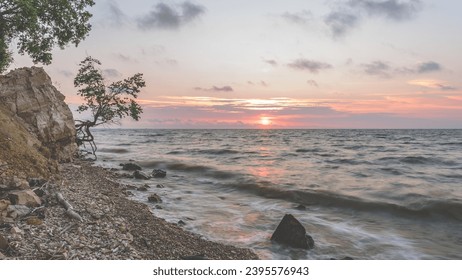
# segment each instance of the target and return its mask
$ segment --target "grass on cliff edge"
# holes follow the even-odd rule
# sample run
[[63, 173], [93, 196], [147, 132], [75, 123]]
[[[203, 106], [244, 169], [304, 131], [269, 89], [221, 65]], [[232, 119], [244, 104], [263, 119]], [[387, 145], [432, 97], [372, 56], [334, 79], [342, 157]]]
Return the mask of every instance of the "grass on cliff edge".
[[56, 170], [56, 164], [46, 158], [38, 149], [40, 149], [41, 145], [34, 135], [28, 132], [26, 128], [7, 110], [0, 106], [0, 177], [5, 177], [16, 176], [25, 178], [36, 177], [41, 177], [48, 178], [51, 174], [53, 170]]

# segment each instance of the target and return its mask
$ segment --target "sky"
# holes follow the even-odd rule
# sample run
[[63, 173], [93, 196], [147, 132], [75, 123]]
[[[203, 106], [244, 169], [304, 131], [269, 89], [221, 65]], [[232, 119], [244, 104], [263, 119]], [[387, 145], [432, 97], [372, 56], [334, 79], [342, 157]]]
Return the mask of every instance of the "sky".
[[[139, 96], [144, 112], [139, 122], [123, 120], [121, 127], [154, 128], [421, 128], [462, 128], [462, 16], [462, 0], [310, 0], [208, 0], [174, 1], [142, 0], [96, 0], [96, 5], [89, 10], [93, 13], [92, 30], [86, 40], [77, 47], [71, 46], [63, 50], [57, 49], [53, 52], [53, 63], [44, 67], [57, 87], [66, 97], [66, 102], [74, 109], [81, 103], [72, 84], [80, 61], [89, 55], [102, 61], [102, 70], [108, 82], [119, 80], [142, 72], [147, 84]], [[32, 66], [29, 57], [15, 55], [15, 62], [10, 68]]]

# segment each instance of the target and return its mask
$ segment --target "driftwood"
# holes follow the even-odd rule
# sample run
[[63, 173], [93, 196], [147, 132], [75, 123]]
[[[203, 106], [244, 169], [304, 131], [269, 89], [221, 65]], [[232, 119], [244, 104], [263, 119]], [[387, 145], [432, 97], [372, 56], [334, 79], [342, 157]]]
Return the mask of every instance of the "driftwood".
[[68, 201], [64, 199], [63, 195], [59, 192], [56, 192], [56, 197], [59, 203], [63, 205], [66, 210], [66, 214], [70, 217], [81, 222], [83, 222], [83, 218], [76, 212], [74, 210], [72, 206]]

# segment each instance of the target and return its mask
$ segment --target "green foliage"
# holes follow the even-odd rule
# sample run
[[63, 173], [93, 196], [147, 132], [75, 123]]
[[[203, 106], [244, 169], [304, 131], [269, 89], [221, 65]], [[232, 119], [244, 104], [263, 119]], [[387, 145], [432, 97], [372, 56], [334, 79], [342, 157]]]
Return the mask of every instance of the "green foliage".
[[114, 123], [125, 117], [130, 117], [138, 121], [142, 112], [142, 108], [136, 101], [141, 88], [145, 87], [145, 82], [141, 73], [138, 73], [133, 76], [120, 81], [114, 82], [106, 86], [101, 70], [95, 67], [102, 64], [100, 61], [91, 57], [86, 57], [80, 64], [80, 68], [78, 73], [74, 80], [74, 86], [78, 88], [78, 93], [86, 102], [78, 107], [78, 112], [90, 111], [92, 116], [92, 120], [82, 121], [76, 121], [77, 139], [77, 144], [81, 145], [87, 142], [91, 145], [95, 157], [96, 147], [93, 136], [90, 131], [90, 128], [98, 125]]
[[93, 117], [92, 126], [96, 126], [105, 123], [111, 123], [119, 120], [125, 117], [130, 117], [138, 121], [142, 112], [141, 106], [135, 101], [141, 88], [145, 87], [145, 82], [141, 73], [138, 73], [133, 76], [120, 81], [114, 82], [107, 86], [105, 85], [101, 70], [97, 69], [94, 65], [101, 65], [100, 61], [91, 57], [88, 57], [80, 63], [80, 68], [78, 73], [74, 80], [74, 86], [78, 88], [78, 93], [86, 102], [77, 108], [79, 112], [90, 111]]
[[29, 54], [35, 63], [39, 63], [50, 64], [52, 59], [51, 50], [56, 46], [62, 48], [66, 47], [70, 43], [76, 46], [87, 36], [91, 28], [89, 21], [92, 15], [85, 8], [95, 5], [93, 0], [0, 0], [0, 72], [4, 71], [12, 61], [9, 46], [15, 38], [17, 45], [19, 54]]

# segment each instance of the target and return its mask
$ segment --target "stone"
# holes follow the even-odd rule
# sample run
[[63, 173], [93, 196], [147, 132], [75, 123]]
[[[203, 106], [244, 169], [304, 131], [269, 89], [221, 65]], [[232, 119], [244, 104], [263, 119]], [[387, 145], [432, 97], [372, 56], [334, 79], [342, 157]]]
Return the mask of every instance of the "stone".
[[23, 217], [27, 215], [31, 212], [30, 208], [24, 205], [9, 205], [7, 209], [8, 217], [14, 219]]
[[126, 164], [121, 164], [123, 170], [130, 171], [142, 170], [142, 168], [138, 165], [134, 163], [124, 163]]
[[306, 210], [306, 206], [301, 204], [295, 207], [296, 210], [300, 210], [301, 211]]
[[156, 187], [157, 188], [165, 188], [165, 186], [161, 184], [157, 184]]
[[5, 255], [0, 252], [0, 260], [6, 260], [7, 258]]
[[281, 221], [277, 227], [271, 238], [271, 241], [286, 245], [291, 247], [305, 249], [310, 249], [314, 248], [314, 241], [312, 237], [306, 234], [306, 230], [302, 224], [291, 214], [286, 214]]
[[43, 68], [37, 67], [29, 68], [25, 67], [10, 71], [8, 74], [0, 76], [0, 99], [5, 108], [21, 121], [28, 131], [35, 135], [42, 145], [41, 152], [46, 156], [62, 162], [73, 160], [73, 156], [77, 149], [75, 124], [71, 110], [64, 101], [65, 96], [54, 87], [52, 81]]
[[156, 169], [152, 171], [151, 176], [154, 178], [165, 178], [167, 174], [167, 172], [163, 170], [157, 169]]
[[22, 235], [23, 233], [23, 232], [19, 227], [15, 226], [13, 226], [12, 228], [11, 226], [10, 232], [11, 234], [16, 235]]
[[37, 217], [29, 217], [28, 219], [27, 217], [26, 223], [29, 225], [35, 225], [35, 226], [43, 224], [43, 220], [42, 220]]
[[137, 188], [138, 191], [147, 191], [148, 189], [144, 186]]
[[41, 205], [41, 199], [31, 190], [27, 190], [23, 191], [19, 191], [11, 192], [8, 196], [10, 201], [15, 205], [24, 205], [30, 207], [37, 207]]
[[0, 217], [0, 225], [5, 224], [11, 224], [15, 223], [14, 219], [13, 219], [9, 217]]
[[8, 248], [9, 244], [6, 238], [0, 233], [0, 250], [6, 250]]
[[0, 201], [0, 212], [3, 212], [1, 211], [6, 210], [11, 203], [9, 200], [3, 200], [5, 199], [1, 200]]
[[137, 170], [133, 173], [133, 177], [137, 179], [146, 180], [150, 179], [150, 176], [146, 174], [143, 172]]
[[186, 224], [184, 221], [180, 220], [176, 223], [180, 226], [185, 226]]
[[9, 185], [11, 189], [22, 190], [29, 189], [29, 182], [24, 179], [19, 178], [15, 176], [14, 176], [11, 181]]
[[41, 187], [48, 182], [46, 181], [48, 180], [41, 178], [30, 178], [28, 181], [29, 186], [32, 188], [37, 187]]
[[162, 202], [162, 199], [156, 194], [151, 194], [150, 196], [149, 194], [148, 200], [149, 202], [158, 203]]

